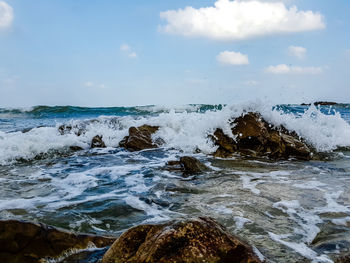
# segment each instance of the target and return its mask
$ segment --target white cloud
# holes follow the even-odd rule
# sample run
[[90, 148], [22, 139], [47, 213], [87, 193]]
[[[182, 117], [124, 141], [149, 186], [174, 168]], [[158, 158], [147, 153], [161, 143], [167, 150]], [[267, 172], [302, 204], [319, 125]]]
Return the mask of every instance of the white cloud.
[[123, 51], [130, 51], [131, 50], [130, 46], [126, 44], [123, 44], [120, 46], [120, 50]]
[[275, 74], [321, 74], [323, 71], [324, 70], [320, 67], [305, 67], [293, 66], [289, 66], [285, 64], [279, 64], [281, 65], [274, 66], [270, 66], [265, 69], [265, 72]]
[[223, 52], [222, 52], [216, 57], [217, 61], [221, 63], [221, 64], [230, 65], [248, 65], [249, 63], [249, 61], [248, 56], [238, 52], [229, 51], [225, 51]]
[[13, 12], [13, 8], [5, 2], [4, 1], [0, 1], [0, 29], [4, 29], [10, 27], [13, 21], [14, 16]]
[[287, 7], [282, 1], [276, 2], [264, 2], [256, 0], [248, 1], [237, 0], [233, 1], [227, 0], [217, 0], [213, 7], [205, 7], [197, 9], [192, 7], [187, 7], [183, 9], [166, 11], [160, 13], [160, 17], [166, 21], [166, 24], [159, 27], [162, 32], [187, 36], [203, 37], [220, 40], [240, 40], [260, 36], [272, 34], [298, 32], [316, 30], [325, 28], [324, 18], [322, 14], [311, 11], [299, 11], [296, 6]]
[[136, 52], [134, 51], [133, 50], [130, 46], [126, 44], [122, 44], [120, 47], [120, 49], [123, 53], [127, 54], [128, 57], [134, 59], [138, 57]]
[[304, 59], [306, 55], [307, 49], [303, 47], [299, 46], [291, 46], [287, 49], [289, 50], [289, 54], [296, 57], [300, 59]]
[[137, 58], [137, 53], [136, 52], [132, 52], [127, 55], [131, 58]]

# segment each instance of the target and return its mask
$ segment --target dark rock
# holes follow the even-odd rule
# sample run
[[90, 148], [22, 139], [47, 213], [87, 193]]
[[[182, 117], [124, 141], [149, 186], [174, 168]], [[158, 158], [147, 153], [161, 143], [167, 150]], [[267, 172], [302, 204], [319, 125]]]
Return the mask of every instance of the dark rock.
[[71, 146], [68, 148], [72, 151], [74, 151], [74, 152], [83, 150], [83, 148], [79, 146]]
[[152, 134], [153, 134], [160, 128], [157, 126], [143, 125], [139, 127], [130, 127], [129, 130], [129, 135], [123, 138], [123, 139], [119, 144], [120, 147], [123, 147], [130, 151], [137, 151], [147, 149], [157, 148], [159, 144], [161, 144], [160, 138], [157, 143], [152, 141]]
[[103, 140], [102, 141], [102, 136], [96, 135], [97, 136], [93, 137], [91, 144], [91, 148], [106, 148], [106, 146]]
[[106, 253], [102, 259], [102, 263], [109, 263], [130, 262], [137, 263], [145, 262], [152, 263], [199, 262], [218, 262], [257, 263], [261, 262], [257, 256], [255, 256], [251, 247], [242, 241], [226, 232], [224, 228], [212, 219], [208, 218], [200, 218], [155, 225], [141, 225], [130, 229], [120, 236]]
[[298, 159], [307, 160], [311, 159], [311, 152], [308, 146], [298, 137], [296, 133], [290, 132], [283, 127], [274, 127], [270, 125], [257, 113], [250, 112], [240, 117], [236, 118], [233, 122], [232, 134], [237, 138], [235, 140], [226, 135], [221, 129], [217, 129], [211, 137], [216, 145], [219, 146], [213, 156], [226, 158], [227, 157], [237, 153], [244, 155], [257, 156], [268, 156], [275, 159], [292, 157]]
[[[312, 103], [316, 106], [329, 106], [335, 105], [339, 104], [335, 102], [322, 101], [319, 101]], [[309, 106], [312, 104], [310, 103], [302, 103], [301, 106]]]
[[337, 103], [335, 102], [321, 101], [316, 101], [318, 102], [314, 102], [315, 107], [316, 106], [320, 106], [318, 105], [323, 106], [328, 106], [337, 105]]
[[85, 249], [91, 242], [97, 247], [105, 247], [110, 245], [116, 238], [105, 237], [83, 234], [77, 234], [42, 224], [36, 224], [22, 221], [10, 220], [5, 221], [0, 221], [0, 262], [13, 263], [35, 263], [40, 261], [40, 259], [50, 257], [50, 258], [59, 256], [66, 251], [72, 249]]

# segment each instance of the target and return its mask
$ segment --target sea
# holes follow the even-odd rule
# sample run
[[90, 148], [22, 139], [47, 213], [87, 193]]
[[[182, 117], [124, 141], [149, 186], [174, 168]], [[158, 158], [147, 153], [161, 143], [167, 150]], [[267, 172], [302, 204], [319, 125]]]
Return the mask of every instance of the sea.
[[[330, 106], [300, 105], [276, 105], [259, 101], [228, 105], [142, 106], [136, 107], [105, 107], [93, 108], [66, 106], [39, 106], [28, 108], [0, 108], [0, 219], [16, 219], [40, 222], [74, 231], [111, 236], [118, 236], [128, 228], [141, 224], [152, 224], [177, 219], [202, 216], [210, 216], [226, 227], [229, 232], [240, 237], [252, 246], [259, 257], [267, 262], [283, 263], [306, 262], [334, 262], [336, 257], [350, 249], [350, 104], [339, 104]], [[234, 156], [230, 158], [214, 158], [211, 154], [217, 149], [209, 137], [218, 127], [230, 134], [231, 120], [248, 111], [258, 112], [272, 125], [282, 125], [302, 137], [318, 155], [312, 161], [288, 160], [272, 160], [265, 158]], [[161, 139], [165, 142], [160, 148], [131, 152], [119, 147], [119, 143], [128, 133], [129, 126], [154, 125], [161, 127], [152, 137]], [[166, 169], [166, 163], [171, 160], [177, 160], [182, 156], [193, 156], [209, 167], [209, 171], [186, 177], [179, 172]], [[107, 147], [90, 149], [91, 139], [100, 134]], [[58, 128], [62, 125], [69, 125], [73, 127], [70, 133], [61, 134]], [[71, 146], [81, 147], [80, 151], [72, 151]]]

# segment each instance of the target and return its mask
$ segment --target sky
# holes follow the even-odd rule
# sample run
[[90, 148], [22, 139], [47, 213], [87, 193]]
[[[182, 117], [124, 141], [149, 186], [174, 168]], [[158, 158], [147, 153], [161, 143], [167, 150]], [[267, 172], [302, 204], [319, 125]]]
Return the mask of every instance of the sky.
[[0, 0], [0, 107], [27, 107], [37, 105], [114, 106], [154, 105], [182, 105], [192, 103], [215, 104], [230, 104], [258, 100], [275, 103], [299, 103], [320, 100], [350, 103], [350, 0], [179, 0], [175, 1], [155, 0], [134, 0], [130, 1], [98, 0]]

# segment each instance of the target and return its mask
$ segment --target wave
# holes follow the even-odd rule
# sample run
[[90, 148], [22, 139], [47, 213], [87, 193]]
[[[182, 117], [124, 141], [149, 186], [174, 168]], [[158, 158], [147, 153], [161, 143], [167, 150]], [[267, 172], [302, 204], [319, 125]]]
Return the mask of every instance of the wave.
[[189, 104], [191, 105], [186, 105], [174, 107], [150, 105], [145, 106], [125, 107], [88, 107], [66, 106], [38, 106], [26, 108], [0, 108], [0, 118], [3, 117], [7, 118], [12, 117], [12, 118], [19, 117], [48, 118], [62, 118], [92, 116], [97, 116], [104, 115], [108, 116], [113, 115], [120, 116], [135, 115], [158, 114], [170, 111], [174, 109], [178, 112], [204, 112], [210, 110], [221, 110], [225, 105]]
[[[80, 129], [84, 129], [84, 133], [78, 136], [73, 133], [61, 135], [58, 128], [62, 123], [57, 123], [55, 127], [38, 127], [25, 132], [6, 132], [0, 131], [0, 164], [6, 164], [21, 159], [32, 159], [36, 156], [54, 151], [65, 151], [71, 146], [78, 146], [84, 149], [89, 149], [92, 138], [96, 135], [102, 135], [107, 147], [118, 147], [119, 142], [128, 134], [128, 128], [132, 126], [139, 126], [145, 124], [160, 126], [159, 130], [154, 136], [162, 138], [165, 142], [164, 147], [177, 149], [187, 153], [192, 153], [198, 149], [207, 154], [213, 153], [217, 149], [208, 138], [208, 134], [213, 133], [216, 128], [222, 128], [226, 134], [231, 134], [230, 119], [238, 117], [244, 112], [252, 111], [259, 112], [265, 120], [274, 125], [282, 125], [302, 137], [318, 151], [323, 152], [331, 151], [341, 147], [350, 147], [350, 124], [343, 118], [341, 113], [335, 110], [325, 112], [323, 108], [313, 106], [301, 108], [292, 105], [286, 106], [289, 110], [257, 101], [258, 102], [224, 106], [212, 105], [189, 105], [185, 107], [172, 110], [168, 107], [150, 106], [127, 108], [123, 108], [124, 115], [120, 114], [120, 108], [113, 108], [115, 111], [119, 110], [119, 116], [107, 116], [103, 113], [103, 109], [107, 109], [110, 113], [112, 108], [99, 108], [96, 114], [105, 115], [94, 119], [81, 120], [72, 118], [67, 124]], [[30, 114], [34, 112], [48, 112], [47, 108], [39, 106], [29, 110]], [[85, 110], [94, 112], [93, 108], [69, 107], [69, 111], [79, 110], [80, 112]], [[49, 107], [54, 113], [67, 111], [67, 107]], [[135, 111], [141, 112], [140, 108], [148, 114], [135, 114]], [[126, 109], [132, 110], [133, 114], [127, 114]]]

